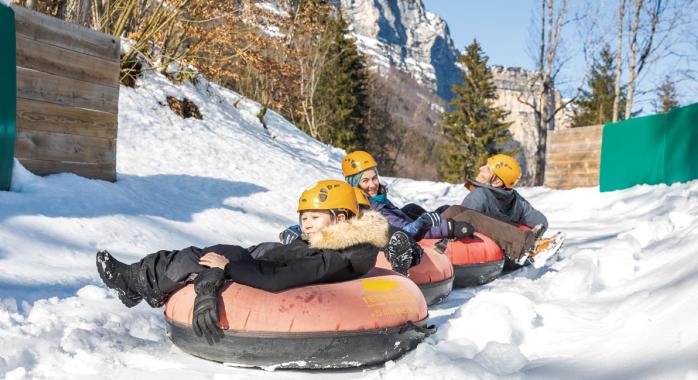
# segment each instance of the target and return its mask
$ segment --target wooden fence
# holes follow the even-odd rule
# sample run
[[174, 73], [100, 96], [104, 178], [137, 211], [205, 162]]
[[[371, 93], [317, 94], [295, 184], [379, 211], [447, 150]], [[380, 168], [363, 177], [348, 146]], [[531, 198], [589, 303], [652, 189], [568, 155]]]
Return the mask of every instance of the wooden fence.
[[114, 181], [116, 177], [116, 144], [118, 117], [120, 41], [116, 38], [85, 28], [15, 5], [16, 44], [17, 102], [17, 138], [15, 148], [15, 156], [31, 172], [41, 175], [63, 172], [71, 172], [85, 177]]
[[558, 189], [568, 189], [572, 188], [598, 186], [599, 182], [601, 148], [603, 125], [574, 128], [550, 132], [548, 134], [546, 160], [545, 186]]

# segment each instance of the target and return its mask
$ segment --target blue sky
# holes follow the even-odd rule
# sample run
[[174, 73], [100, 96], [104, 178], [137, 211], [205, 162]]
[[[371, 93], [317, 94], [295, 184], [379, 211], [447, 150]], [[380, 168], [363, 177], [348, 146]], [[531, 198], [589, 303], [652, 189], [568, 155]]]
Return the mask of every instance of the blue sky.
[[[533, 12], [539, 8], [540, 0], [422, 0], [427, 10], [439, 15], [448, 23], [452, 38], [460, 51], [475, 38], [479, 41], [491, 64], [523, 67], [529, 69], [534, 69], [534, 59], [529, 55]], [[698, 102], [698, 83], [676, 73], [677, 69], [684, 69], [698, 61], [698, 34], [696, 34], [697, 42], [684, 48], [691, 56], [680, 61], [676, 58], [668, 57], [651, 66], [641, 79], [640, 85], [647, 93], [643, 95], [639, 93], [637, 106], [643, 108], [643, 113], [650, 111], [651, 103], [655, 96], [651, 89], [656, 87], [667, 74], [676, 80], [682, 104]], [[567, 25], [563, 32], [563, 49], [569, 61], [564, 65], [559, 78], [562, 83], [557, 87], [563, 91], [563, 96], [570, 96], [583, 81], [586, 67], [582, 46], [583, 34], [580, 30], [585, 24], [578, 22]], [[574, 0], [569, 3], [568, 19], [582, 15], [591, 3], [603, 9], [600, 17], [605, 24], [598, 27], [603, 37], [603, 30], [610, 31], [605, 34], [606, 40], [615, 43], [613, 30], [616, 12], [614, 2], [608, 1], [593, 2]], [[691, 18], [693, 27], [685, 26], [687, 32], [698, 30], [698, 11], [694, 10]]]
[[535, 0], [489, 0], [485, 1], [467, 0], [423, 0], [427, 10], [437, 14], [447, 21], [453, 39], [460, 51], [475, 38], [479, 41], [485, 52], [490, 58], [490, 63], [509, 66], [519, 66], [533, 69], [533, 62], [527, 53], [527, 42], [529, 35], [533, 5], [539, 2]]

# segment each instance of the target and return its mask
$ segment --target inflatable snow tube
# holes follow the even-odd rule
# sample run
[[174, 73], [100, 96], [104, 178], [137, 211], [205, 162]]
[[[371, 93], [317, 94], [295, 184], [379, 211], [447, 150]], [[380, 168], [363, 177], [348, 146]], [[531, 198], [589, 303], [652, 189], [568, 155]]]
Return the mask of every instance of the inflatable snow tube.
[[[454, 276], [454, 269], [449, 259], [443, 255], [433, 250], [427, 251], [426, 249], [422, 258], [419, 264], [409, 269], [409, 274], [408, 278], [416, 284], [422, 292], [426, 301], [428, 306], [430, 306], [440, 302], [448, 296], [453, 288]], [[377, 261], [376, 266], [380, 268], [390, 269], [392, 267], [383, 254], [379, 254]]]
[[423, 239], [420, 243], [426, 253], [433, 254], [438, 254], [441, 249], [445, 257], [449, 259], [453, 266], [455, 275], [453, 287], [458, 288], [481, 285], [490, 282], [499, 276], [502, 272], [505, 261], [505, 256], [500, 248], [495, 242], [485, 235], [476, 232], [474, 238], [457, 240], [448, 242], [445, 247], [437, 249], [437, 245], [440, 240], [434, 239]]
[[220, 325], [224, 330], [224, 337], [216, 344], [209, 346], [205, 338], [194, 335], [191, 323], [195, 294], [193, 285], [188, 285], [172, 295], [164, 307], [168, 336], [176, 346], [188, 353], [201, 358], [237, 366], [258, 367], [267, 369], [286, 368], [320, 369], [325, 368], [343, 368], [377, 364], [397, 358], [412, 349], [433, 330], [426, 326], [428, 312], [426, 303], [418, 287], [408, 279], [385, 269], [376, 268], [361, 278], [346, 282], [305, 286], [274, 293], [261, 290], [234, 283], [228, 284], [221, 293], [219, 304]]

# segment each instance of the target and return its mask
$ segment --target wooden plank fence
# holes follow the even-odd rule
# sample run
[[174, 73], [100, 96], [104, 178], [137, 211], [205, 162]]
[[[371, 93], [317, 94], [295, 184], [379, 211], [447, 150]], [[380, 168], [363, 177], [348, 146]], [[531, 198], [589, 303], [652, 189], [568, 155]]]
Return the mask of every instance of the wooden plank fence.
[[598, 186], [599, 182], [601, 148], [603, 125], [583, 127], [554, 131], [548, 133], [546, 160], [545, 186], [558, 189], [568, 189], [572, 188]]
[[69, 23], [13, 4], [16, 25], [17, 121], [17, 138], [15, 148], [15, 156], [26, 168], [36, 174], [44, 175], [62, 172], [71, 172], [85, 177], [116, 181], [116, 144], [118, 121], [119, 75], [120, 42], [117, 38]]

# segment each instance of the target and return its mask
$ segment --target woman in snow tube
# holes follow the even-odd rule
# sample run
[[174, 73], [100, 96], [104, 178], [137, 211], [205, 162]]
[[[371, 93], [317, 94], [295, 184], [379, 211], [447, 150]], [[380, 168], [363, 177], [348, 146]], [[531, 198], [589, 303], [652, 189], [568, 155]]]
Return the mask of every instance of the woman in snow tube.
[[472, 236], [473, 230], [469, 223], [455, 221], [451, 219], [440, 218], [440, 213], [446, 210], [449, 206], [443, 206], [434, 212], [428, 212], [418, 205], [411, 203], [401, 209], [394, 205], [388, 198], [388, 192], [385, 186], [380, 183], [377, 163], [371, 155], [364, 151], [355, 151], [346, 155], [342, 161], [342, 172], [346, 182], [356, 188], [360, 188], [367, 195], [371, 209], [381, 213], [392, 226], [403, 229], [418, 241], [424, 238], [436, 239], [447, 238], [454, 238], [458, 239]]
[[[279, 291], [301, 286], [354, 280], [365, 275], [375, 266], [376, 257], [380, 249], [395, 250], [392, 236], [388, 245], [388, 224], [384, 218], [376, 213], [368, 213], [359, 219], [353, 217], [359, 212], [353, 189], [342, 181], [321, 181], [301, 195], [298, 209], [304, 234], [308, 240], [298, 239], [293, 244], [265, 243], [247, 249], [231, 245], [218, 245], [206, 248], [189, 247], [180, 251], [160, 251], [147, 256], [139, 262], [129, 265], [120, 262], [104, 251], [97, 253], [97, 268], [100, 276], [107, 286], [116, 290], [121, 301], [130, 308], [144, 299], [153, 307], [161, 307], [176, 292], [187, 285], [187, 281], [194, 277], [194, 284], [188, 287], [190, 294], [186, 308], [192, 314], [185, 323], [181, 318], [181, 313], [170, 314], [179, 325], [170, 325], [172, 341], [187, 352], [198, 353], [204, 358], [257, 366], [280, 366], [318, 368], [329, 366], [353, 366], [375, 363], [394, 358], [414, 347], [428, 332], [421, 327], [425, 322], [426, 315], [420, 311], [421, 293], [416, 301], [418, 312], [413, 309], [389, 309], [399, 315], [398, 322], [363, 324], [360, 332], [346, 333], [340, 337], [346, 342], [353, 344], [362, 340], [353, 336], [382, 335], [384, 339], [377, 341], [390, 346], [381, 346], [381, 356], [369, 357], [363, 352], [345, 347], [341, 362], [326, 347], [329, 357], [314, 351], [303, 350], [303, 344], [287, 352], [280, 364], [272, 345], [263, 342], [255, 347], [268, 347], [251, 353], [237, 348], [239, 333], [256, 332], [258, 337], [275, 330], [266, 331], [262, 329], [224, 330], [226, 326], [240, 326], [230, 321], [244, 320], [243, 326], [256, 326], [250, 319], [255, 303], [240, 303], [235, 310], [225, 302], [221, 304], [218, 295], [226, 280], [268, 292]], [[200, 350], [206, 341], [211, 346], [222, 339], [224, 350], [230, 357], [215, 356], [216, 349]], [[385, 302], [373, 305], [376, 310], [386, 313], [380, 306], [391, 305], [392, 297], [402, 297], [391, 292]], [[341, 292], [348, 304], [348, 298], [362, 299], [366, 294], [352, 292]], [[317, 333], [334, 333], [341, 330], [341, 325], [349, 320], [334, 320], [334, 329]], [[291, 305], [287, 303], [277, 305], [277, 312]], [[270, 314], [263, 317], [273, 321], [277, 315]], [[174, 302], [180, 303], [181, 297], [176, 297]], [[318, 348], [322, 345], [311, 346], [305, 348]], [[329, 292], [323, 300], [331, 297]]]

